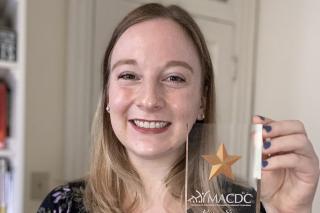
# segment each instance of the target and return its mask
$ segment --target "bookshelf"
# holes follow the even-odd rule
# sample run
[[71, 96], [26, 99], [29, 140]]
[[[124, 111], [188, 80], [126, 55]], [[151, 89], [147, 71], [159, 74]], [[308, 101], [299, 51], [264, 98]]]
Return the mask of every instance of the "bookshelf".
[[[13, 30], [16, 34], [17, 47], [16, 48], [16, 60], [8, 61], [9, 60], [0, 59], [0, 79], [8, 85], [10, 89], [10, 104], [9, 112], [10, 116], [9, 121], [10, 129], [9, 134], [6, 140], [6, 147], [0, 150], [0, 158], [5, 158], [10, 162], [11, 184], [9, 202], [6, 211], [2, 211], [0, 212], [15, 213], [23, 213], [24, 181], [24, 149], [25, 99], [25, 71], [26, 67], [25, 62], [25, 47], [26, 33], [25, 29], [26, 19], [26, 0], [1, 0], [0, 8], [5, 4], [9, 5], [6, 11], [6, 17], [9, 17], [12, 24], [9, 30]], [[2, 10], [0, 15], [4, 14]], [[4, 26], [0, 26], [0, 30], [2, 28]]]

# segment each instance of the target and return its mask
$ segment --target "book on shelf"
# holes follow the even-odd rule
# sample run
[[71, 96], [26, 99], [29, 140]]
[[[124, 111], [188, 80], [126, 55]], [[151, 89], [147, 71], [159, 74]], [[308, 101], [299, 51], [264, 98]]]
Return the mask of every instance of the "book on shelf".
[[16, 12], [16, 1], [8, 0], [0, 0], [0, 60], [5, 61], [11, 62], [16, 61], [16, 57], [17, 37], [16, 33], [14, 29]]
[[0, 0], [0, 26], [7, 28], [13, 29], [14, 22], [14, 18], [16, 15], [16, 0]]
[[16, 61], [16, 45], [16, 34], [14, 31], [3, 28], [0, 28], [0, 60], [5, 61], [12, 62]]
[[3, 149], [7, 147], [7, 146], [6, 142], [9, 135], [9, 114], [10, 108], [9, 104], [10, 100], [9, 88], [5, 82], [0, 80], [0, 149]]
[[10, 205], [12, 196], [12, 191], [11, 184], [12, 186], [11, 170], [9, 162], [9, 160], [5, 158], [0, 158], [0, 212], [3, 213], [9, 212]]

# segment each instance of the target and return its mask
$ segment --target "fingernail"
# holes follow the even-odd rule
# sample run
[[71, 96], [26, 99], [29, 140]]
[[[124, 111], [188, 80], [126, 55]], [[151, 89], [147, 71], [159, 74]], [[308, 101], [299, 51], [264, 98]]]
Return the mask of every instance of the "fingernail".
[[262, 163], [262, 167], [264, 168], [268, 165], [268, 161], [267, 160], [263, 160]]
[[261, 116], [262, 115], [257, 115], [261, 120], [265, 120], [265, 117]]
[[268, 149], [271, 145], [271, 142], [269, 141], [265, 141], [263, 144], [264, 149]]
[[268, 125], [263, 125], [263, 129], [267, 130], [265, 131], [269, 133], [272, 129], [272, 127]]

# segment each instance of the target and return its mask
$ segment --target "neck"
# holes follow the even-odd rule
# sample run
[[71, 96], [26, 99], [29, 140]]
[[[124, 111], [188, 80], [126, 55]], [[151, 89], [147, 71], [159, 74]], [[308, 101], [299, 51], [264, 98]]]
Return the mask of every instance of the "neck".
[[153, 185], [158, 183], [162, 183], [172, 167], [182, 152], [178, 152], [173, 155], [169, 156], [163, 156], [156, 158], [146, 158], [138, 156], [134, 154], [130, 154], [128, 153], [129, 158], [132, 164], [137, 171], [146, 187], [150, 183]]
[[166, 155], [155, 157], [142, 157], [128, 151], [128, 156], [132, 164], [138, 173], [141, 179], [148, 197], [152, 195], [158, 195], [163, 192], [166, 192], [165, 182], [164, 182], [170, 170], [175, 163], [184, 151], [182, 146], [182, 148], [170, 153]]
[[128, 156], [132, 164], [138, 173], [142, 181], [144, 187], [145, 193], [145, 198], [142, 202], [137, 212], [141, 212], [142, 209], [144, 213], [145, 212], [168, 212], [167, 209], [175, 209], [175, 212], [182, 212], [183, 207], [179, 201], [172, 197], [165, 185], [165, 179], [170, 171], [172, 167], [184, 151], [183, 145], [182, 148], [175, 151], [165, 156], [149, 158], [142, 157], [128, 151]]

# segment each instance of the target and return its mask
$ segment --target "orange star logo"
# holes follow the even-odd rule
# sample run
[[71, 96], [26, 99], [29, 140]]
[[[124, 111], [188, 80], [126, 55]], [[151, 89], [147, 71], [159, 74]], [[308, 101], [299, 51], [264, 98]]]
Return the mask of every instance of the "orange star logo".
[[231, 165], [241, 158], [240, 156], [234, 155], [228, 155], [228, 154], [225, 148], [224, 144], [221, 144], [218, 149], [217, 153], [216, 154], [208, 155], [202, 155], [202, 157], [212, 165], [211, 171], [210, 173], [209, 180], [214, 176], [216, 176], [220, 174], [223, 174], [228, 177], [232, 179], [234, 179], [234, 176], [231, 169]]

